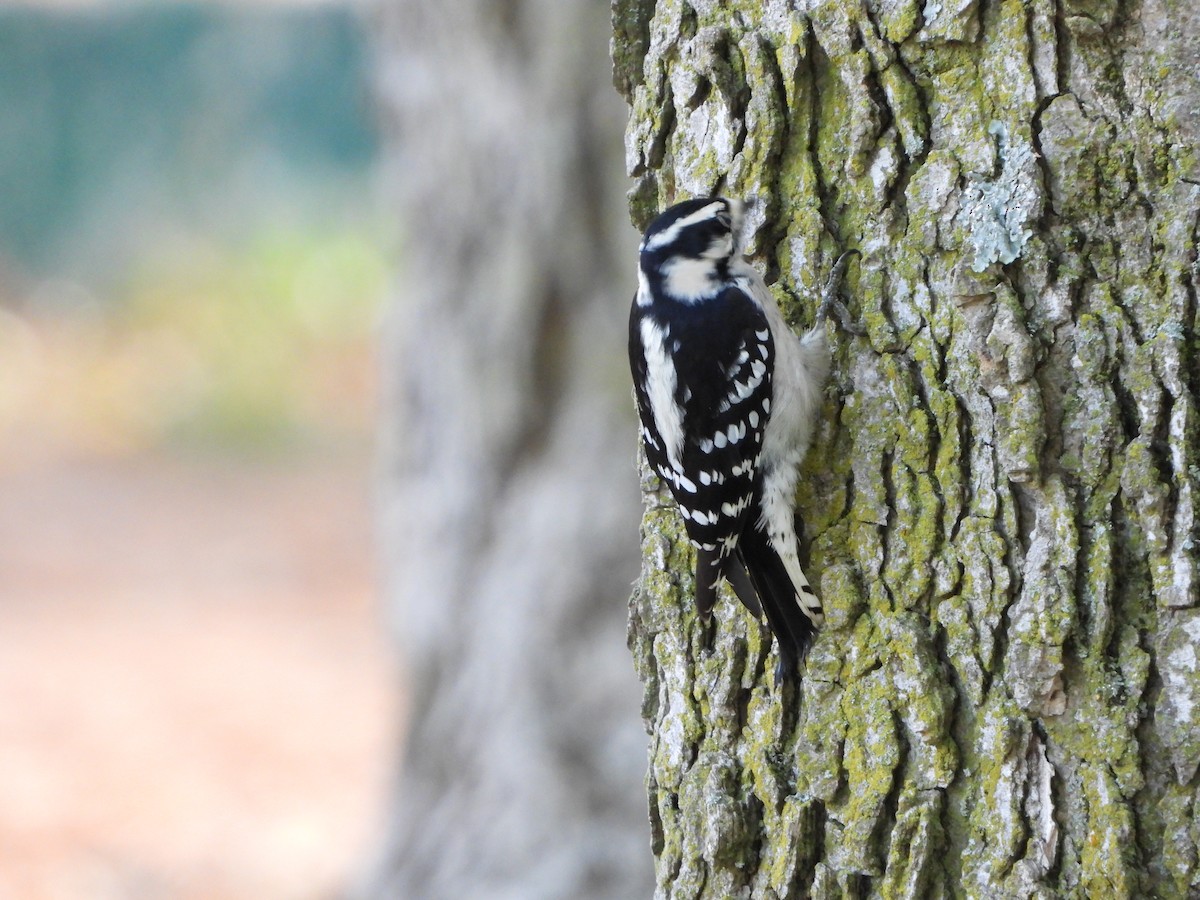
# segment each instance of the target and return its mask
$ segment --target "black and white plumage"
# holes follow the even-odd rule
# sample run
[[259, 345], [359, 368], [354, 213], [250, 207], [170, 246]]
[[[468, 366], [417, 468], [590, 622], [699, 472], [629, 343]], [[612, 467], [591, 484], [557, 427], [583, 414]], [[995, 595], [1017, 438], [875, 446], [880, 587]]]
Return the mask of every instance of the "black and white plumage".
[[822, 607], [800, 565], [794, 519], [794, 501], [799, 466], [807, 450], [831, 361], [822, 325], [831, 297], [823, 304], [816, 327], [800, 339], [789, 329], [761, 276], [742, 257], [738, 246], [743, 205], [724, 198], [705, 198], [678, 203], [657, 217], [646, 230], [640, 249], [639, 284], [630, 316], [629, 353], [647, 460], [675, 497], [690, 540], [697, 548], [696, 603], [702, 615], [711, 613], [720, 579], [727, 579], [740, 599], [755, 615], [765, 612], [779, 649], [779, 678], [793, 672], [823, 618]]

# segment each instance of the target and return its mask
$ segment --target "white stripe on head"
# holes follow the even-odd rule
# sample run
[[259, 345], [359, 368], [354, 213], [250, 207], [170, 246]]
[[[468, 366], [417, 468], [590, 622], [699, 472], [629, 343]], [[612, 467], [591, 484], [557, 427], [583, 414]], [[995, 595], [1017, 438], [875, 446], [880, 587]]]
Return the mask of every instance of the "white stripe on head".
[[666, 291], [671, 298], [683, 302], [694, 302], [712, 297], [717, 291], [716, 268], [712, 260], [707, 258], [695, 259], [679, 257], [672, 260], [664, 269]]
[[705, 258], [714, 260], [721, 259], [727, 259], [733, 254], [734, 246], [734, 242], [732, 234], [726, 234], [712, 241], [709, 246], [702, 255]]
[[680, 233], [687, 228], [697, 223], [716, 216], [727, 208], [726, 202], [722, 200], [717, 200], [682, 218], [673, 223], [667, 228], [643, 243], [642, 250], [651, 251], [674, 242]]

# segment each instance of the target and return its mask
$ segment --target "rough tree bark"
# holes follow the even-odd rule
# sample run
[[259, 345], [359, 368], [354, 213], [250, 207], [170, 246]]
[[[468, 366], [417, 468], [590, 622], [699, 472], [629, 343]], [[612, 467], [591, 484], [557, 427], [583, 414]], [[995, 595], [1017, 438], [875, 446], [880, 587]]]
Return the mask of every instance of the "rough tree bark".
[[660, 485], [644, 477], [643, 575], [631, 601], [630, 641], [644, 686], [643, 713], [652, 736], [648, 782], [659, 897], [1183, 897], [1200, 895], [1200, 694], [1197, 547], [1197, 250], [1200, 197], [1200, 14], [1190, 0], [858, 0], [746, 2], [615, 0], [615, 80], [632, 108], [626, 139], [633, 219], [640, 226], [669, 201], [716, 192], [766, 199], [751, 248], [798, 326], [812, 319], [812, 298], [838, 250], [860, 248], [846, 293], [869, 330], [866, 339], [838, 338], [835, 372], [799, 504], [806, 520], [805, 557], [829, 618], [808, 658], [802, 695], [771, 689], [768, 633], [726, 595], [711, 639], [692, 612], [691, 551]]
[[637, 570], [637, 488], [632, 472], [634, 422], [622, 345], [626, 309], [613, 299], [614, 272], [627, 267], [637, 244], [622, 201], [621, 104], [608, 79], [608, 8], [596, 0], [392, 0], [376, 10], [379, 100], [385, 115], [385, 180], [405, 245], [382, 341], [385, 355], [381, 555], [395, 630], [405, 652], [410, 715], [385, 848], [360, 895], [379, 898], [646, 897], [652, 884], [641, 783], [646, 740], [637, 713], [637, 683], [624, 646], [625, 598]]

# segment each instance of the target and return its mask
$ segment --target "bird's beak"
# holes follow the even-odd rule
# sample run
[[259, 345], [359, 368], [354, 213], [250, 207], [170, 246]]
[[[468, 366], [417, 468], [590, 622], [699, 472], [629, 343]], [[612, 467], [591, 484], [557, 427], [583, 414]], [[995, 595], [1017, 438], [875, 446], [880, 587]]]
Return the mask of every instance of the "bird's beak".
[[746, 224], [750, 214], [761, 205], [761, 201], [756, 197], [751, 196], [740, 200], [733, 201], [732, 205], [734, 214], [733, 231], [738, 254], [744, 254], [749, 236], [746, 232]]

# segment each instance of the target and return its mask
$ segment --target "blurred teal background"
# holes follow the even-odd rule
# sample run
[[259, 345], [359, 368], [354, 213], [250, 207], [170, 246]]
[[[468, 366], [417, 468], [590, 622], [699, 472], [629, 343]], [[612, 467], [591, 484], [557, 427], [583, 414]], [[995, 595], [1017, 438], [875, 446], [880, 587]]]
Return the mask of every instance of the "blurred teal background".
[[[62, 390], [61, 378], [45, 386], [62, 412], [55, 422], [22, 420], [35, 372], [19, 370], [20, 352], [12, 350], [7, 375], [0, 373], [0, 424], [35, 427], [42, 439], [119, 447], [176, 443], [267, 448], [343, 439], [367, 427], [365, 384], [345, 357], [362, 353], [383, 282], [383, 233], [372, 199], [372, 164], [377, 147], [369, 99], [368, 50], [360, 20], [347, 5], [250, 5], [162, 3], [153, 5], [90, 5], [78, 10], [2, 7], [0, 16], [0, 304], [40, 332], [42, 362], [75, 371], [76, 387], [92, 386], [93, 396]], [[105, 347], [78, 342], [81, 316], [103, 319]], [[70, 421], [70, 410], [87, 406], [90, 423]], [[62, 347], [64, 318], [76, 341]]]
[[371, 103], [369, 29], [348, 3], [134, 3], [87, 0], [69, 5], [0, 4], [0, 898], [301, 898], [334, 896], [351, 882], [378, 823], [402, 705], [375, 609], [369, 491], [376, 389], [374, 339], [393, 235], [375, 200], [374, 165], [378, 144]]
[[12, 6], [0, 10], [0, 245], [9, 264], [38, 273], [71, 271], [88, 278], [111, 276], [155, 247], [154, 226], [197, 228], [223, 240], [238, 241], [285, 217], [294, 225], [328, 224], [330, 215], [348, 225], [360, 219], [376, 143], [366, 88], [367, 53], [357, 20], [346, 6], [244, 8], [171, 3], [145, 7], [89, 8], [71, 12]]

